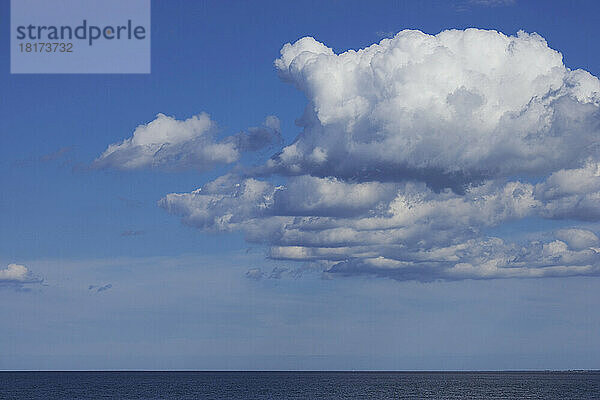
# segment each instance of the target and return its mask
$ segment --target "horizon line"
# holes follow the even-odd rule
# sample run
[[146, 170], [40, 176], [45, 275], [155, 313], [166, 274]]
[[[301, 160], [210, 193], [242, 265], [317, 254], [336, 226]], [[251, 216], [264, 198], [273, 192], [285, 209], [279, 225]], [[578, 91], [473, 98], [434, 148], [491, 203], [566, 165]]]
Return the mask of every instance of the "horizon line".
[[205, 372], [230, 373], [259, 372], [264, 373], [287, 372], [299, 372], [346, 373], [545, 373], [590, 372], [600, 372], [600, 368], [595, 369], [500, 369], [496, 370], [492, 369], [477, 370], [473, 369], [458, 370], [405, 370], [401, 369], [397, 370], [346, 369], [334, 370], [304, 369], [218, 369], [214, 370], [206, 369], [102, 369], [13, 369], [0, 369], [0, 373], [13, 372]]

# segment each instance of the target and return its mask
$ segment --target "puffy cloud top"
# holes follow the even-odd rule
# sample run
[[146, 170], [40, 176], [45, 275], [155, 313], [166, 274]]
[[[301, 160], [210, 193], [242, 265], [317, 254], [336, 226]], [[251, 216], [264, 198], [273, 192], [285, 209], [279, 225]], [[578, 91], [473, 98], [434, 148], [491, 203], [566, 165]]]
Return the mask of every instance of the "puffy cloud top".
[[304, 131], [292, 145], [286, 147], [268, 163], [268, 170], [290, 174], [332, 175], [345, 178], [391, 180], [418, 179], [440, 187], [451, 186], [479, 179], [520, 174], [545, 174], [561, 168], [578, 167], [583, 157], [598, 156], [597, 127], [600, 84], [597, 78], [582, 70], [573, 71], [565, 67], [560, 53], [550, 48], [540, 35], [521, 32], [515, 37], [492, 31], [469, 29], [446, 31], [433, 35], [407, 30], [364, 49], [336, 54], [329, 48], [309, 36], [283, 47], [275, 65], [283, 79], [292, 83], [306, 94], [309, 101], [302, 123]]
[[28, 270], [25, 266], [17, 264], [9, 264], [6, 269], [0, 270], [0, 280], [9, 281], [15, 281], [22, 282], [26, 280], [28, 276]]

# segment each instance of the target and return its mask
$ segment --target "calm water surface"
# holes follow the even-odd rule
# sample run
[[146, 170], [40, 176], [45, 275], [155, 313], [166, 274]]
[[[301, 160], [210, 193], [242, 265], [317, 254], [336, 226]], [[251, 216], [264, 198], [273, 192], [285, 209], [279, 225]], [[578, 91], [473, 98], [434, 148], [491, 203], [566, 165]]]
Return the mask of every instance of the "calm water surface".
[[546, 400], [585, 399], [600, 400], [600, 371], [594, 372], [477, 372], [429, 373], [413, 372], [391, 373], [373, 372], [0, 372], [0, 399], [268, 399], [542, 399]]

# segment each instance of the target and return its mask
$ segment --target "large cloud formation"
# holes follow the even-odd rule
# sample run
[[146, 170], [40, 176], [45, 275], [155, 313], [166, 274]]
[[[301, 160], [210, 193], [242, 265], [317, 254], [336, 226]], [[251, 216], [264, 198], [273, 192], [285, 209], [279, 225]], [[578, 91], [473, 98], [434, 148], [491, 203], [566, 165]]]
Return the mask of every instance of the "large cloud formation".
[[[299, 124], [303, 128], [297, 139], [265, 163], [243, 176], [227, 174], [191, 193], [166, 195], [159, 203], [169, 212], [181, 216], [185, 223], [209, 231], [243, 230], [249, 241], [268, 245], [270, 258], [311, 263], [334, 275], [370, 274], [402, 280], [473, 279], [589, 275], [600, 275], [600, 242], [593, 230], [600, 218], [600, 81], [586, 71], [567, 69], [560, 53], [550, 48], [540, 35], [520, 32], [515, 37], [489, 30], [445, 31], [433, 36], [417, 31], [404, 31], [367, 48], [339, 54], [309, 36], [283, 47], [275, 65], [282, 79], [293, 84], [306, 95], [308, 102]], [[489, 235], [490, 229], [525, 217], [529, 222], [544, 219], [563, 220], [565, 225], [581, 224], [519, 242]], [[265, 178], [276, 173], [288, 180], [278, 187]]]
[[446, 31], [434, 36], [417, 31], [405, 31], [362, 50], [335, 55], [331, 49], [309, 37], [284, 46], [275, 64], [281, 77], [304, 92], [310, 102], [301, 121], [304, 131], [293, 144], [286, 147], [267, 164], [270, 171], [293, 175], [307, 174], [359, 180], [404, 180], [408, 178], [422, 180], [434, 186], [459, 185], [478, 180], [524, 174], [537, 175], [579, 166], [583, 158], [598, 154], [598, 108], [600, 84], [596, 78], [582, 70], [571, 71], [563, 65], [561, 54], [549, 48], [543, 38], [535, 34], [519, 33], [517, 37], [511, 37], [492, 31], [470, 29], [465, 31]]
[[267, 117], [262, 127], [250, 127], [246, 132], [242, 132], [219, 141], [215, 138], [217, 126], [205, 112], [182, 121], [159, 113], [155, 120], [137, 127], [131, 137], [119, 143], [109, 145], [102, 155], [95, 160], [93, 166], [99, 168], [112, 168], [126, 170], [149, 168], [159, 168], [175, 170], [188, 169], [207, 170], [218, 164], [227, 164], [237, 161], [242, 153], [248, 151], [256, 151], [269, 145], [279, 143], [281, 139], [279, 120], [274, 116]]

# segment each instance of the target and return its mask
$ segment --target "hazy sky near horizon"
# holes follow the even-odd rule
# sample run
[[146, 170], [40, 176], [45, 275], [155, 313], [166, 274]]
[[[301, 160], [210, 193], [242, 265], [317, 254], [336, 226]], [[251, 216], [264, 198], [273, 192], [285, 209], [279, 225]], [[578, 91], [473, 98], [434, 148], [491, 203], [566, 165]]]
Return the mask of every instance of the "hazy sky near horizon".
[[[600, 232], [600, 61], [596, 39], [598, 5], [594, 1], [461, 1], [400, 2], [323, 1], [285, 2], [152, 2], [152, 73], [148, 75], [9, 75], [8, 41], [1, 41], [0, 160], [0, 369], [548, 369], [599, 368]], [[1, 1], [2, 33], [9, 37], [9, 1]]]

